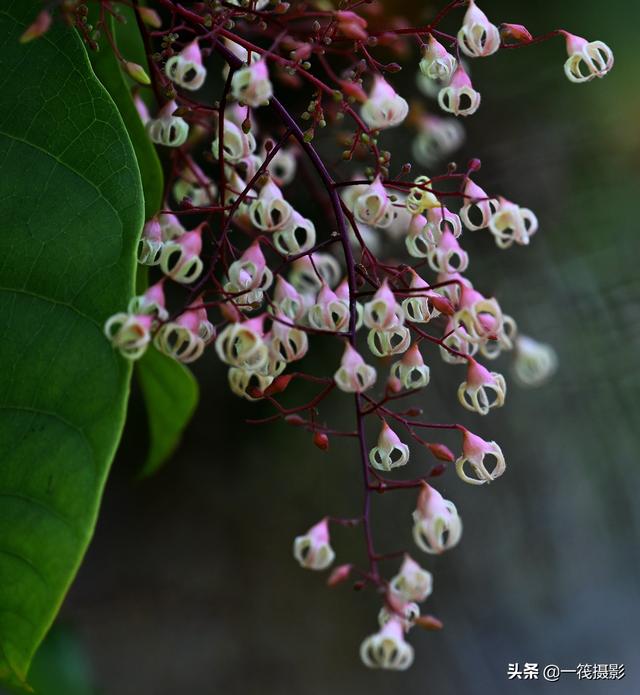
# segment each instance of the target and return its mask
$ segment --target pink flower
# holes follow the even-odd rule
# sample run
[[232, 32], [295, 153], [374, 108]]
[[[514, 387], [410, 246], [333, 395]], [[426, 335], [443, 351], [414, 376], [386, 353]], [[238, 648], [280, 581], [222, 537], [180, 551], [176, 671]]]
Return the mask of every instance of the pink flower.
[[452, 502], [444, 499], [441, 494], [427, 483], [423, 483], [418, 499], [417, 507], [413, 514], [414, 523], [413, 534], [416, 544], [425, 552], [432, 554], [439, 554], [456, 545], [460, 539], [462, 532], [462, 523], [455, 506]]
[[493, 54], [499, 49], [501, 40], [498, 28], [490, 22], [485, 14], [477, 6], [474, 0], [469, 0], [469, 6], [464, 18], [462, 26], [458, 33], [458, 39], [461, 50], [470, 57], [484, 57]]
[[393, 377], [397, 378], [405, 389], [414, 389], [423, 388], [428, 385], [430, 378], [430, 368], [425, 364], [417, 344], [414, 343], [407, 351], [401, 359], [393, 364], [390, 372]]
[[[506, 383], [504, 377], [496, 372], [490, 372], [483, 366], [470, 357], [468, 361], [467, 380], [461, 383], [458, 392], [458, 398], [461, 404], [469, 410], [474, 411], [482, 415], [488, 414], [489, 410], [494, 407], [500, 407], [504, 404], [506, 393]], [[493, 392], [493, 399], [492, 399], [489, 392]]]
[[350, 393], [360, 393], [367, 390], [373, 386], [376, 380], [376, 370], [372, 367], [366, 364], [360, 354], [348, 343], [346, 343], [344, 352], [339, 369], [335, 373], [334, 378], [337, 385], [342, 391]]
[[197, 228], [178, 237], [174, 240], [166, 243], [161, 253], [160, 266], [163, 273], [177, 282], [185, 284], [195, 281], [202, 274], [203, 264], [200, 255], [202, 248], [202, 240], [201, 235], [204, 224], [200, 224]]
[[521, 245], [528, 245], [531, 237], [538, 229], [538, 219], [530, 209], [520, 207], [500, 196], [497, 208], [489, 221], [489, 228], [493, 235], [497, 246], [502, 249], [508, 248], [514, 243]]
[[306, 534], [296, 537], [294, 542], [293, 551], [294, 556], [301, 566], [308, 569], [319, 570], [325, 570], [333, 561], [336, 555], [330, 545], [330, 541], [328, 524], [328, 520], [325, 518], [309, 529]]
[[438, 245], [430, 251], [428, 255], [429, 266], [435, 271], [449, 273], [458, 272], [464, 272], [468, 265], [469, 260], [468, 255], [461, 247], [453, 234], [448, 230], [443, 233]]
[[491, 218], [495, 213], [498, 208], [499, 202], [494, 199], [490, 199], [486, 192], [469, 178], [467, 177], [463, 191], [465, 204], [460, 211], [460, 217], [467, 228], [474, 231], [487, 227]]
[[397, 302], [393, 293], [385, 279], [373, 296], [371, 300], [364, 305], [364, 323], [368, 328], [380, 331], [387, 331], [395, 329], [404, 324], [404, 315], [400, 306]]
[[261, 59], [244, 68], [242, 68], [234, 72], [231, 83], [231, 92], [234, 98], [243, 103], [253, 108], [268, 104], [273, 94], [273, 88], [269, 76], [267, 65], [265, 59]]
[[372, 467], [379, 470], [388, 471], [394, 468], [406, 465], [409, 459], [410, 453], [409, 447], [401, 441], [396, 433], [391, 429], [387, 423], [383, 419], [381, 429], [376, 446], [371, 449], [369, 453], [369, 459]]
[[408, 601], [415, 601], [422, 602], [432, 593], [433, 579], [431, 573], [425, 570], [406, 553], [399, 572], [390, 582], [390, 588], [392, 592]]
[[614, 62], [614, 57], [610, 48], [601, 41], [588, 42], [583, 38], [564, 32], [566, 36], [566, 42], [567, 52], [569, 56], [564, 65], [565, 74], [569, 80], [575, 83], [580, 83], [603, 77], [612, 69]]
[[405, 670], [410, 667], [413, 662], [414, 654], [413, 648], [404, 639], [404, 632], [401, 619], [394, 616], [376, 633], [366, 638], [361, 645], [360, 654], [363, 663], [370, 668], [380, 668], [392, 670]]
[[448, 84], [457, 66], [457, 61], [431, 33], [430, 33], [427, 44], [423, 47], [422, 56], [419, 66], [422, 73], [431, 80], [437, 80], [444, 84]]
[[206, 78], [206, 70], [203, 66], [201, 52], [196, 39], [189, 44], [178, 54], [168, 59], [165, 65], [165, 74], [174, 82], [186, 89], [194, 91], [199, 89], [203, 84]]
[[461, 66], [459, 66], [453, 76], [449, 85], [441, 90], [438, 95], [438, 103], [443, 110], [458, 116], [469, 116], [476, 112], [481, 102], [481, 95], [473, 87], [470, 78]]

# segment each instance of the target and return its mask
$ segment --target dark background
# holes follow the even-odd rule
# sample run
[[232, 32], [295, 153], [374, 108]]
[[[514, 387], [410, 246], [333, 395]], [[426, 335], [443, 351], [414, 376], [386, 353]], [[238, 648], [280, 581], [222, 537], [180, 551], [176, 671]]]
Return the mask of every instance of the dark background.
[[[316, 451], [305, 434], [284, 426], [250, 427], [242, 423], [256, 408], [228, 394], [224, 369], [211, 358], [196, 366], [202, 389], [201, 403], [180, 450], [162, 471], [146, 482], [134, 479], [144, 457], [145, 414], [135, 393], [124, 445], [114, 465], [94, 541], [62, 611], [60, 622], [36, 668], [44, 692], [85, 693], [91, 690], [54, 689], [61, 663], [106, 695], [170, 695], [188, 693], [296, 695], [418, 693], [478, 695], [552, 690], [561, 694], [640, 692], [639, 618], [640, 539], [638, 435], [640, 284], [637, 268], [640, 158], [637, 36], [640, 8], [636, 3], [575, 0], [541, 3], [487, 0], [481, 4], [492, 20], [524, 23], [535, 35], [560, 26], [612, 46], [617, 64], [608, 78], [578, 87], [563, 77], [564, 48], [562, 39], [471, 63], [472, 76], [484, 99], [477, 115], [465, 121], [467, 144], [456, 161], [479, 155], [484, 164], [477, 181], [536, 211], [541, 228], [530, 247], [499, 252], [487, 234], [465, 235], [463, 244], [471, 253], [470, 277], [484, 294], [495, 294], [523, 332], [555, 345], [561, 363], [556, 377], [540, 390], [521, 390], [511, 380], [506, 407], [485, 419], [463, 412], [454, 399], [460, 372], [431, 355], [432, 379], [420, 402], [437, 420], [457, 420], [501, 444], [509, 463], [506, 475], [493, 485], [476, 489], [462, 484], [451, 471], [437, 483], [446, 496], [455, 499], [466, 526], [459, 548], [435, 560], [416, 554], [434, 574], [435, 592], [424, 607], [445, 621], [444, 632], [409, 634], [417, 653], [413, 669], [403, 674], [367, 671], [357, 658], [360, 641], [375, 629], [379, 601], [373, 593], [356, 594], [347, 586], [328, 591], [321, 575], [301, 570], [291, 556], [291, 540], [324, 514], [359, 514], [361, 490], [355, 448], [335, 443], [329, 455]], [[579, 682], [569, 674], [556, 684], [507, 681], [507, 663], [528, 661], [574, 669], [578, 663], [626, 663], [627, 677], [621, 681]], [[376, 498], [374, 519], [381, 548], [409, 547], [414, 493]], [[359, 531], [343, 531], [334, 538], [339, 561], [362, 553]], [[398, 164], [410, 153], [407, 131], [391, 131], [382, 138]], [[392, 4], [415, 24], [433, 14], [423, 2]], [[413, 94], [415, 54], [394, 84]], [[501, 357], [498, 368], [508, 374], [509, 360]]]

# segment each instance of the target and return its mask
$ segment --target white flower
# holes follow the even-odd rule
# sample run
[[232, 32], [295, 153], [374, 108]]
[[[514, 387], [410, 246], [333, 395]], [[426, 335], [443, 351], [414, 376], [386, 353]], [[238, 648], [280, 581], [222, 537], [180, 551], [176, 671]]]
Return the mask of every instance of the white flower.
[[419, 65], [422, 74], [432, 80], [438, 80], [445, 84], [448, 84], [457, 66], [457, 61], [431, 33], [426, 44], [423, 49], [422, 58]]
[[443, 110], [458, 116], [469, 116], [476, 112], [479, 107], [481, 100], [481, 95], [473, 87], [470, 78], [460, 65], [453, 76], [449, 85], [441, 90], [438, 95], [438, 103]]
[[416, 389], [426, 387], [430, 379], [430, 369], [424, 362], [417, 344], [414, 343], [407, 351], [401, 360], [393, 364], [390, 372], [393, 377], [398, 378], [405, 389]]
[[[461, 480], [474, 485], [480, 485], [495, 480], [503, 474], [506, 468], [504, 456], [498, 444], [493, 441], [488, 442], [464, 429], [463, 438], [463, 452], [456, 462], [456, 470]], [[492, 469], [488, 470], [486, 461], [492, 457], [495, 461]], [[474, 475], [470, 476], [465, 473], [465, 466], [468, 462]]]
[[185, 233], [171, 241], [166, 242], [161, 252], [160, 265], [163, 273], [175, 281], [184, 284], [192, 283], [201, 275], [203, 268], [203, 263], [199, 256], [202, 249], [202, 240], [201, 236], [203, 224], [193, 230]]
[[269, 352], [268, 347], [264, 340], [263, 317], [261, 316], [243, 322], [231, 323], [221, 332], [216, 341], [215, 349], [220, 359], [227, 364], [252, 371], [259, 371], [269, 362]]
[[170, 101], [162, 107], [156, 118], [148, 120], [145, 127], [150, 138], [154, 143], [172, 147], [180, 147], [186, 140], [189, 133], [189, 127], [186, 121], [182, 117], [173, 115], [177, 109], [177, 105], [175, 101]]
[[521, 335], [516, 338], [515, 343], [516, 353], [513, 368], [513, 372], [516, 379], [522, 386], [535, 387], [540, 386], [548, 380], [556, 370], [558, 362], [556, 353], [552, 346], [541, 343], [527, 336]]
[[291, 256], [307, 252], [312, 249], [316, 242], [316, 232], [315, 227], [312, 221], [304, 217], [294, 210], [290, 219], [285, 227], [275, 232], [273, 239], [276, 249], [285, 256]]
[[202, 58], [197, 39], [189, 44], [177, 55], [170, 57], [165, 64], [165, 74], [174, 82], [186, 89], [194, 91], [199, 89], [203, 84], [206, 78], [206, 70], [202, 64]]
[[425, 552], [432, 554], [439, 554], [456, 545], [460, 539], [462, 532], [462, 523], [455, 506], [452, 502], [445, 500], [439, 492], [424, 482], [418, 498], [417, 507], [413, 514], [414, 525], [413, 534], [416, 544]]
[[336, 555], [330, 545], [329, 531], [328, 526], [328, 520], [325, 518], [313, 527], [304, 535], [296, 537], [294, 543], [293, 552], [294, 556], [301, 566], [308, 569], [319, 570], [325, 570], [333, 561]]
[[261, 396], [256, 395], [262, 393], [270, 386], [273, 381], [274, 376], [266, 376], [258, 372], [236, 367], [231, 367], [228, 371], [228, 381], [230, 389], [234, 394], [247, 400], [252, 401], [260, 400]]
[[272, 180], [268, 180], [261, 189], [257, 198], [251, 202], [249, 210], [250, 219], [254, 226], [263, 231], [268, 232], [273, 232], [287, 228], [291, 220], [293, 212], [293, 208], [284, 198], [282, 193], [277, 185]]
[[601, 78], [610, 71], [614, 63], [614, 57], [610, 48], [601, 41], [588, 42], [583, 38], [565, 32], [568, 57], [564, 65], [564, 70], [568, 79], [575, 83], [587, 82], [595, 78]]
[[104, 329], [105, 335], [124, 357], [131, 360], [137, 360], [144, 354], [151, 340], [151, 328], [155, 317], [148, 314], [141, 314], [137, 315], [129, 313], [121, 312], [110, 317], [105, 324]]
[[[467, 379], [459, 385], [458, 398], [461, 404], [469, 410], [473, 411], [486, 416], [491, 408], [500, 407], [504, 404], [506, 393], [506, 383], [504, 377], [496, 372], [490, 372], [471, 357], [468, 361]], [[489, 396], [491, 391], [494, 397]]]
[[342, 391], [350, 393], [360, 393], [367, 390], [373, 386], [376, 380], [376, 370], [372, 367], [366, 364], [360, 354], [348, 343], [346, 343], [345, 350], [341, 361], [341, 365], [334, 375], [335, 382]]
[[369, 459], [372, 467], [379, 470], [388, 471], [394, 468], [406, 465], [409, 459], [410, 453], [409, 447], [401, 441], [395, 432], [391, 429], [384, 419], [377, 443], [377, 446], [372, 448], [369, 453]]
[[491, 218], [500, 206], [497, 200], [489, 198], [485, 191], [476, 184], [469, 178], [467, 178], [463, 192], [465, 204], [460, 211], [460, 217], [465, 226], [469, 229], [474, 231], [488, 227]]
[[261, 59], [256, 62], [246, 67], [240, 69], [234, 72], [231, 82], [231, 92], [234, 98], [243, 103], [253, 108], [268, 104], [270, 99], [273, 95], [273, 89], [272, 84], [269, 78], [268, 68], [264, 59]]
[[470, 57], [485, 57], [494, 53], [499, 49], [501, 40], [498, 28], [490, 22], [485, 14], [477, 6], [473, 0], [469, 0], [469, 6], [464, 18], [462, 26], [458, 33], [458, 40], [461, 50]]
[[410, 667], [413, 662], [414, 654], [413, 648], [404, 640], [402, 623], [399, 618], [394, 616], [376, 633], [366, 638], [361, 645], [360, 654], [363, 663], [370, 668], [380, 668], [394, 670], [405, 670]]
[[488, 226], [493, 235], [497, 246], [502, 249], [508, 248], [514, 243], [521, 245], [528, 245], [531, 237], [538, 230], [538, 221], [534, 213], [530, 209], [520, 207], [500, 196], [497, 209], [490, 218]]
[[353, 213], [358, 222], [369, 225], [381, 228], [386, 228], [390, 226], [394, 220], [395, 215], [392, 203], [388, 196], [379, 175], [370, 185], [360, 192], [354, 200], [353, 205]]
[[[256, 145], [255, 139], [252, 133], [244, 133], [242, 129], [230, 120], [224, 118], [223, 127], [223, 146], [225, 162], [235, 164], [249, 157], [254, 152]], [[215, 137], [212, 143], [211, 148], [214, 158], [219, 159], [219, 129], [216, 125], [215, 132]]]
[[361, 111], [361, 117], [368, 127], [375, 130], [393, 127], [402, 123], [408, 114], [409, 108], [407, 101], [395, 92], [382, 76], [376, 75], [372, 89], [367, 100], [363, 105]]
[[407, 601], [415, 601], [422, 602], [432, 593], [433, 583], [433, 578], [430, 572], [421, 568], [408, 554], [405, 554], [399, 573], [390, 580], [390, 590]]

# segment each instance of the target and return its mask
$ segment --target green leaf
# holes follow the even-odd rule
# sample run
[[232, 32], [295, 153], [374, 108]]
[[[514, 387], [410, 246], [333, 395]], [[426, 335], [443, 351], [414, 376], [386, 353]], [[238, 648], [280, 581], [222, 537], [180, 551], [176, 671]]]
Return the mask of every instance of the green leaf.
[[0, 92], [4, 97], [0, 118], [0, 217], [3, 226], [0, 235], [0, 400], [0, 680], [12, 684], [24, 684], [32, 657], [58, 610], [92, 536], [104, 484], [124, 424], [131, 369], [102, 335], [106, 317], [125, 307], [133, 291], [136, 246], [143, 221], [143, 202], [140, 178], [131, 143], [115, 105], [93, 74], [83, 44], [73, 29], [57, 22], [44, 37], [23, 46], [17, 40], [41, 7], [39, 0], [5, 0], [0, 11]]
[[150, 475], [158, 469], [170, 456], [178, 445], [183, 432], [194, 412], [198, 401], [198, 384], [190, 371], [178, 362], [153, 349], [149, 349], [137, 365], [136, 374], [141, 386], [148, 413], [150, 440], [150, 448], [146, 462], [141, 472], [142, 476]]
[[[163, 171], [155, 147], [149, 138], [133, 101], [131, 90], [132, 82], [123, 73], [120, 62], [104, 37], [101, 41], [101, 50], [88, 52], [95, 73], [109, 93], [119, 110], [133, 145], [141, 175], [145, 201], [145, 218], [148, 219], [158, 212], [162, 204], [163, 184]], [[122, 15], [127, 20], [125, 24], [114, 24], [113, 18], [109, 15], [108, 26], [117, 43], [126, 45], [124, 57], [139, 63], [149, 72], [140, 35], [133, 10], [129, 8], [122, 8]], [[89, 18], [95, 24], [98, 13], [97, 7], [92, 6]]]

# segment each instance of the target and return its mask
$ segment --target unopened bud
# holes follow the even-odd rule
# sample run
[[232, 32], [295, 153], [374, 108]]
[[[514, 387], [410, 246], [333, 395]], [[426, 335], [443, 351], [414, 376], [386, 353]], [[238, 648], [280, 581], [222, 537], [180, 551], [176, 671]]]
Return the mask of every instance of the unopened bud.
[[444, 461], [450, 462], [456, 460], [454, 455], [447, 446], [441, 443], [429, 443], [428, 447], [431, 453], [438, 459]]
[[313, 442], [316, 447], [324, 451], [329, 450], [329, 440], [328, 436], [324, 433], [316, 432], [313, 437]]
[[140, 84], [145, 85], [151, 84], [151, 80], [142, 66], [136, 63], [125, 60], [124, 67], [129, 76]]
[[426, 615], [422, 616], [418, 616], [415, 620], [414, 624], [424, 629], [433, 631], [437, 630], [441, 630], [443, 627], [443, 623], [439, 619], [432, 615]]
[[335, 568], [330, 575], [327, 581], [327, 585], [330, 587], [334, 587], [342, 583], [347, 580], [350, 575], [352, 568], [352, 564], [344, 564]]
[[162, 21], [160, 15], [154, 10], [150, 8], [146, 7], [138, 7], [137, 10], [139, 15], [144, 23], [149, 26], [153, 28], [158, 29], [162, 27]]
[[531, 34], [524, 25], [519, 24], [503, 23], [500, 28], [500, 33], [503, 43], [506, 39], [510, 39], [517, 43], [526, 43], [530, 42], [534, 39]]
[[20, 43], [27, 43], [41, 36], [47, 32], [51, 26], [52, 18], [50, 14], [47, 10], [42, 10], [38, 15], [35, 20], [26, 30], [19, 39]]

